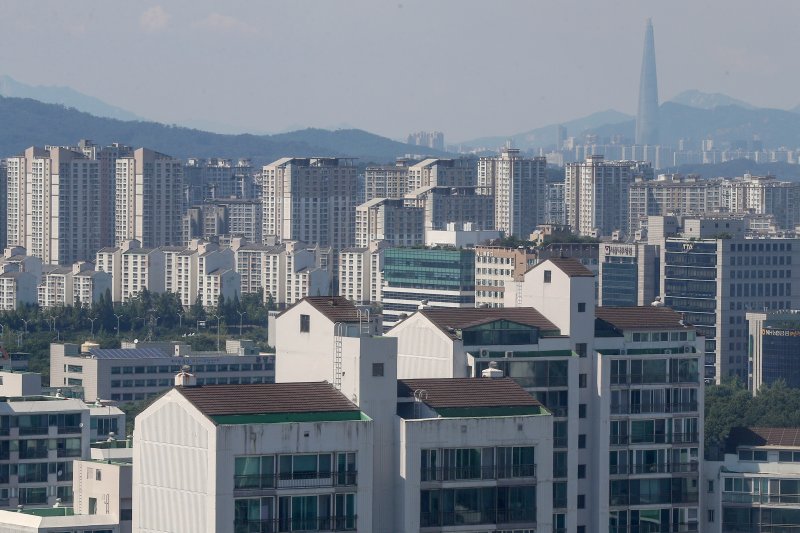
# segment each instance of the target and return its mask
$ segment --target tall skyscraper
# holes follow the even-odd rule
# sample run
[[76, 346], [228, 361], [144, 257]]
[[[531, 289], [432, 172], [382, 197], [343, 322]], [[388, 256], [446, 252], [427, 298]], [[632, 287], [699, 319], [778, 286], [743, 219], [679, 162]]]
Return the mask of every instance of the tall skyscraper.
[[77, 261], [92, 260], [99, 246], [101, 221], [99, 190], [99, 162], [88, 158], [84, 154], [63, 147], [30, 147], [20, 156], [12, 157], [7, 160], [7, 231], [8, 245], [26, 247], [27, 253], [49, 264], [71, 264]]
[[123, 157], [116, 160], [116, 242], [119, 247], [123, 241], [135, 239], [141, 243], [142, 247], [149, 248], [168, 245], [179, 245], [182, 241], [182, 228], [181, 221], [183, 202], [183, 182], [182, 178], [183, 164], [180, 160], [145, 148], [139, 148], [129, 157]]
[[659, 145], [658, 116], [658, 99], [656, 65], [652, 20], [647, 20], [640, 82], [639, 99], [636, 123], [635, 142], [639, 145]]
[[525, 158], [521, 156], [518, 149], [505, 148], [499, 157], [482, 157], [478, 164], [478, 186], [488, 188], [494, 192], [495, 204], [495, 229], [502, 230], [508, 235], [525, 238], [541, 223], [546, 221], [545, 211], [546, 161], [544, 157]]

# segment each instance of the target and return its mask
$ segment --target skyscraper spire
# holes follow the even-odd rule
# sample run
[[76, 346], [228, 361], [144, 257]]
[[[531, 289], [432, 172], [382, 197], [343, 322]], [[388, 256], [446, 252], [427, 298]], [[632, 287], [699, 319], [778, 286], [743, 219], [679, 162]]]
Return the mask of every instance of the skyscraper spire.
[[640, 79], [639, 99], [636, 123], [635, 141], [636, 145], [655, 145], [659, 143], [659, 134], [658, 127], [659, 117], [656, 65], [653, 28], [651, 19], [647, 19]]

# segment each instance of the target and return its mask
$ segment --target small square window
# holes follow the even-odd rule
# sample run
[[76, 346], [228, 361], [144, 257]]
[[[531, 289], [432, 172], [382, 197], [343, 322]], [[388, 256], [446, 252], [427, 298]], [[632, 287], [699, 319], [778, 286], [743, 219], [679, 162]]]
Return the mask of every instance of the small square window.
[[300, 317], [300, 332], [310, 332], [310, 315], [301, 314]]
[[548, 270], [545, 270], [544, 273], [544, 283], [551, 283], [552, 277], [552, 271]]
[[373, 363], [372, 366], [372, 373], [373, 377], [383, 377], [384, 375], [384, 363]]
[[586, 311], [586, 303], [582, 302], [579, 302], [578, 305], [578, 312], [582, 313]]
[[583, 358], [587, 357], [587, 344], [585, 343], [576, 343], [575, 347], [575, 351], [580, 358]]

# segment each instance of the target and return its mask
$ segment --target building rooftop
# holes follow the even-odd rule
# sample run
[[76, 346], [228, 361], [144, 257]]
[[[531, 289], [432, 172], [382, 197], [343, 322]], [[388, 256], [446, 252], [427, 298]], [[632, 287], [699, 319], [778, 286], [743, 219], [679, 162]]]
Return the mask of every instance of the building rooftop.
[[533, 307], [515, 308], [434, 308], [424, 309], [419, 312], [453, 339], [458, 339], [457, 331], [483, 324], [504, 320], [538, 328], [543, 331], [551, 331], [556, 335], [560, 334], [560, 329]]
[[154, 348], [116, 349], [109, 349], [91, 348], [88, 353], [95, 359], [142, 359], [163, 358], [171, 356], [163, 350]]
[[667, 307], [645, 306], [634, 306], [630, 307], [596, 307], [596, 318], [620, 332], [636, 330], [642, 331], [655, 330], [673, 330], [680, 329], [693, 330], [694, 328], [683, 323], [681, 314]]
[[[358, 407], [349, 400], [329, 382], [306, 382], [259, 384], [192, 386], [174, 388], [205, 415], [218, 424], [287, 422], [300, 421], [349, 420], [362, 420], [361, 413]], [[302, 414], [315, 415], [308, 418], [294, 416]]]
[[417, 398], [443, 417], [461, 416], [469, 417], [480, 416], [509, 416], [525, 414], [545, 414], [542, 404], [510, 378], [450, 378], [404, 379], [398, 380], [398, 398], [402, 400]]
[[307, 302], [333, 322], [352, 323], [358, 323], [366, 318], [354, 304], [346, 298], [341, 296], [317, 296], [315, 297], [307, 297], [296, 303], [284, 312], [303, 302]]
[[[552, 257], [548, 260], [563, 272], [570, 277], [595, 277], [595, 274], [575, 258], [567, 257]], [[535, 267], [545, 263], [541, 263], [533, 267], [534, 269]]]
[[788, 428], [766, 427], [738, 427], [732, 429], [726, 443], [726, 453], [735, 453], [737, 447], [744, 446], [750, 446], [754, 447], [763, 446], [800, 447], [800, 428], [794, 427]]

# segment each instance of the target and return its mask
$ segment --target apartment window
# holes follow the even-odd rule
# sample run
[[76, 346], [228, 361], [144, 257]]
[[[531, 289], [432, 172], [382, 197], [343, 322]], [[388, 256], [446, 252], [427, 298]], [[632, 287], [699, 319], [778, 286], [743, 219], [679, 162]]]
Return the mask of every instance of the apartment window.
[[384, 363], [373, 363], [372, 366], [372, 373], [373, 377], [383, 377], [384, 375]]
[[586, 434], [579, 434], [578, 439], [578, 448], [581, 449], [585, 449], [586, 447]]
[[709, 493], [713, 493], [714, 491], [714, 481], [712, 480], [708, 480], [708, 484], [707, 491]]
[[581, 526], [577, 526], [577, 528], [576, 533], [586, 533], [586, 526], [582, 525]]
[[579, 404], [579, 418], [586, 418], [587, 416], [587, 404]]
[[581, 313], [585, 312], [586, 310], [586, 303], [582, 302], [579, 302], [578, 305], [578, 312]]
[[715, 520], [715, 512], [713, 509], [709, 509], [708, 512], [708, 522], [709, 522], [713, 523]]
[[576, 343], [575, 348], [575, 352], [577, 353], [579, 357], [583, 358], [587, 357], [587, 344], [585, 343]]
[[579, 388], [586, 388], [588, 379], [587, 380], [587, 375], [586, 373], [583, 373], [579, 374]]
[[579, 464], [577, 470], [577, 475], [578, 479], [585, 479], [586, 477], [586, 465], [584, 464]]
[[89, 500], [89, 509], [88, 514], [93, 515], [97, 514], [97, 498], [94, 498], [90, 497]]
[[585, 509], [585, 495], [580, 493], [577, 497], [577, 508], [580, 509]]
[[544, 283], [551, 283], [552, 277], [552, 271], [548, 270], [545, 270], [544, 273]]
[[303, 332], [310, 332], [310, 315], [307, 315], [303, 314], [301, 315], [300, 316], [300, 331]]

